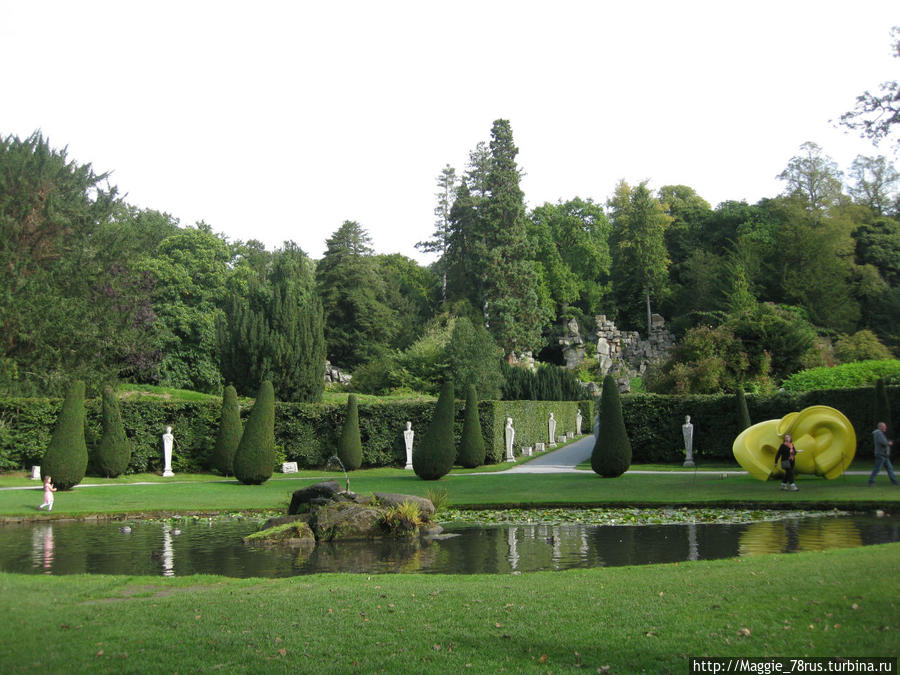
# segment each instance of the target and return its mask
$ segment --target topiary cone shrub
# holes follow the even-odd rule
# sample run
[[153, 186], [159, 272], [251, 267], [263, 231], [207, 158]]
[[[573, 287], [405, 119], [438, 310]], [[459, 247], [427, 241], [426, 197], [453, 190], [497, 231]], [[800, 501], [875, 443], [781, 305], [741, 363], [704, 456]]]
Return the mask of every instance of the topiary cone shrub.
[[118, 400], [114, 390], [110, 387], [105, 387], [102, 396], [102, 435], [94, 455], [94, 467], [102, 475], [109, 478], [117, 477], [127, 470], [132, 454], [131, 444], [126, 437]]
[[598, 474], [604, 477], [617, 477], [623, 474], [630, 466], [632, 455], [631, 444], [626, 431], [619, 394], [615, 379], [608, 374], [604, 379], [601, 396], [600, 427], [591, 458], [592, 469]]
[[875, 394], [875, 404], [874, 408], [875, 418], [873, 426], [883, 421], [892, 435], [896, 433], [892, 426], [891, 413], [889, 401], [883, 378], [876, 379]]
[[234, 458], [243, 433], [236, 390], [230, 385], [224, 389], [220, 424], [213, 453], [212, 462], [213, 466], [225, 476], [234, 475]]
[[432, 420], [421, 442], [413, 450], [413, 468], [416, 475], [425, 480], [436, 480], [447, 474], [451, 469], [456, 456], [456, 452], [453, 435], [454, 409], [454, 388], [452, 382], [444, 382], [441, 389]]
[[462, 467], [473, 468], [483, 465], [485, 460], [485, 447], [478, 410], [478, 400], [475, 385], [468, 385], [467, 390], [466, 403], [463, 428], [459, 454], [457, 461]]
[[85, 418], [84, 403], [85, 384], [81, 380], [70, 385], [49, 444], [41, 462], [41, 477], [51, 476], [54, 485], [60, 490], [69, 490], [84, 479], [88, 461], [88, 454], [84, 434], [84, 422]]
[[261, 385], [234, 457], [233, 467], [235, 476], [241, 483], [254, 485], [261, 484], [272, 476], [275, 459], [274, 421], [274, 390], [271, 381], [264, 381]]
[[355, 470], [360, 468], [362, 461], [362, 449], [358, 415], [358, 405], [355, 395], [349, 394], [345, 417], [338, 445], [337, 455], [345, 470]]
[[738, 411], [738, 433], [750, 427], [752, 423], [750, 417], [745, 395], [744, 389], [740, 385], [736, 392], [736, 400]]

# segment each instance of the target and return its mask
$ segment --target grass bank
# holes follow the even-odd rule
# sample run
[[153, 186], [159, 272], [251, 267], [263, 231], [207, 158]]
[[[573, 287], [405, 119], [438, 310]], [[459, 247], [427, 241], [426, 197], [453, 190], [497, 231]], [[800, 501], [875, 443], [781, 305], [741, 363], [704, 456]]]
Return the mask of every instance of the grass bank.
[[607, 667], [611, 673], [687, 673], [687, 657], [694, 655], [735, 656], [897, 656], [900, 646], [895, 598], [900, 594], [900, 543], [864, 548], [704, 562], [500, 576], [390, 575], [321, 575], [269, 580], [203, 576], [179, 578], [99, 576], [48, 577], [0, 574], [0, 609], [5, 625], [0, 634], [0, 668], [5, 672], [309, 672], [472, 673], [597, 671]]

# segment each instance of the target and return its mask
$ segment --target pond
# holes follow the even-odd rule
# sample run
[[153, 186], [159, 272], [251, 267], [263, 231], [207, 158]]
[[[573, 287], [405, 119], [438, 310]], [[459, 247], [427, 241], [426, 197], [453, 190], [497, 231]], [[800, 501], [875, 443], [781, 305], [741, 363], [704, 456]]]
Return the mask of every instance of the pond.
[[174, 524], [167, 522], [64, 522], [0, 525], [0, 570], [7, 572], [62, 575], [67, 574], [174, 575], [213, 574], [235, 577], [282, 577], [327, 572], [394, 573], [504, 574], [535, 571], [704, 560], [780, 552], [815, 551], [900, 541], [900, 520], [864, 515], [797, 517], [741, 524], [699, 523], [656, 525], [626, 525], [542, 524], [448, 527], [442, 537], [428, 542], [387, 540], [322, 544], [308, 550], [243, 545], [241, 538], [258, 528], [255, 520], [214, 521], [183, 519]]

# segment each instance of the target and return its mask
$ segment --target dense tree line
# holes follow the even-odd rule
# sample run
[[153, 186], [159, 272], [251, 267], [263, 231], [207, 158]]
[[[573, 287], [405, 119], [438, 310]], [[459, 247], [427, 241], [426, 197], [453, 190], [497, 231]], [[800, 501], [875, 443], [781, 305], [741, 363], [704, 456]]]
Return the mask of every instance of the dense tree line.
[[0, 388], [18, 394], [62, 394], [71, 380], [83, 379], [92, 395], [116, 379], [213, 392], [233, 384], [241, 395], [252, 395], [263, 380], [271, 380], [278, 400], [315, 401], [322, 395], [324, 359], [354, 373], [353, 388], [361, 392], [436, 391], [446, 379], [461, 392], [474, 385], [482, 399], [546, 388], [569, 392], [571, 379], [539, 372], [528, 381], [507, 366], [526, 352], [552, 354], [560, 325], [574, 318], [589, 332], [596, 314], [607, 314], [622, 327], [647, 332], [652, 312], [666, 316], [681, 340], [674, 359], [648, 374], [648, 385], [658, 391], [710, 392], [743, 388], [767, 389], [802, 367], [887, 355], [900, 349], [900, 175], [885, 156], [857, 157], [846, 176], [815, 143], [805, 143], [780, 175], [785, 191], [756, 203], [725, 201], [714, 208], [689, 186], [618, 183], [606, 205], [575, 197], [526, 209], [512, 128], [508, 120], [496, 120], [488, 142], [475, 145], [464, 174], [447, 165], [438, 176], [434, 233], [418, 247], [437, 256], [429, 267], [398, 254], [376, 255], [368, 233], [359, 222], [345, 221], [326, 242], [326, 254], [316, 262], [290, 241], [272, 252], [256, 241], [232, 242], [202, 222], [185, 228], [167, 213], [133, 208], [121, 199], [107, 177], [74, 162], [40, 135], [0, 138], [0, 292]]

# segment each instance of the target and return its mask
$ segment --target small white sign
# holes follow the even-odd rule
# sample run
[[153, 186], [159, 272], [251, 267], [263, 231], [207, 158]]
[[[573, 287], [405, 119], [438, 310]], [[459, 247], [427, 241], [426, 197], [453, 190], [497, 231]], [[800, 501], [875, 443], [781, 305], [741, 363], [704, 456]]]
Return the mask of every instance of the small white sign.
[[32, 471], [31, 480], [41, 480], [41, 473], [39, 465], [32, 465]]
[[296, 473], [299, 471], [297, 462], [283, 462], [282, 465], [282, 473]]

